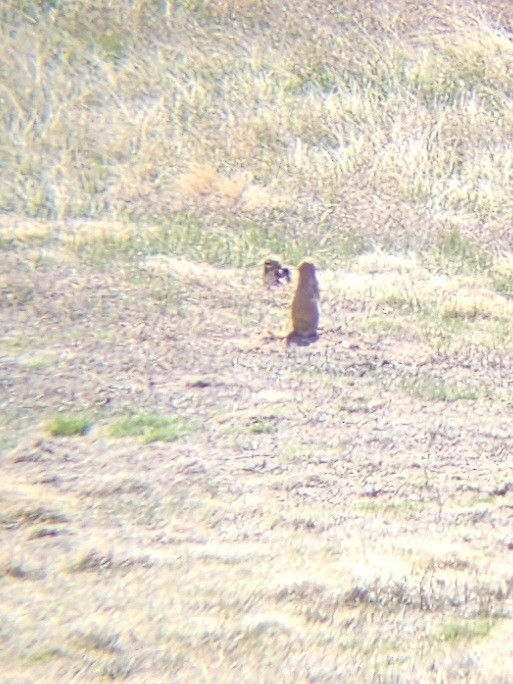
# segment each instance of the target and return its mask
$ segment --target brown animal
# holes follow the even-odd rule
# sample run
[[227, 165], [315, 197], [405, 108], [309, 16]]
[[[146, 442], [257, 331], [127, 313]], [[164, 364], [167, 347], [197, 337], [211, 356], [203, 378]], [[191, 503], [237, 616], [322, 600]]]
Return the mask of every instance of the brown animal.
[[287, 342], [294, 342], [303, 343], [317, 339], [317, 330], [319, 322], [319, 303], [320, 293], [314, 264], [309, 261], [303, 261], [298, 268], [298, 282], [291, 306], [292, 329], [287, 338]]
[[269, 258], [265, 260], [264, 265], [263, 282], [266, 287], [272, 287], [281, 284], [282, 280], [283, 280], [290, 284], [290, 272], [288, 268], [282, 267], [279, 261], [274, 258]]

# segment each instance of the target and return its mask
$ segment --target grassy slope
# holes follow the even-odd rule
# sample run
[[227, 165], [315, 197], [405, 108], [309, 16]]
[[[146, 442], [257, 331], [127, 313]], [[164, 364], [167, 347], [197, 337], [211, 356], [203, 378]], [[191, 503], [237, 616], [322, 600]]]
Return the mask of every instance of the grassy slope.
[[[508, 33], [513, 17], [509, 3], [489, 2], [485, 11], [472, 3], [347, 3], [199, 2], [97, 2], [25, 2], [1, 5], [0, 125], [0, 313], [2, 482], [0, 486], [0, 676], [6, 681], [275, 681], [278, 671], [284, 681], [434, 681], [505, 682], [511, 680], [510, 385], [513, 370], [511, 220], [512, 47]], [[260, 293], [255, 264], [271, 250], [291, 264], [311, 252], [321, 266], [323, 336], [312, 348], [287, 350], [265, 330], [279, 333], [290, 293]]]
[[313, 247], [330, 262], [378, 244], [392, 250], [430, 248], [451, 228], [484, 244], [509, 245], [511, 220], [513, 48], [507, 33], [513, 15], [508, 3], [489, 2], [486, 9], [469, 2], [422, 4], [404, 2], [331, 4], [255, 2], [111, 2], [108, 12], [100, 2], [40, 3], [28, 1], [3, 5], [1, 35], [5, 56], [0, 91], [2, 117], [0, 206], [6, 211], [29, 216], [57, 219], [104, 217], [148, 223], [189, 225], [191, 221], [220, 230], [236, 229], [246, 240], [236, 253], [216, 255], [220, 262], [254, 263], [262, 251], [279, 249], [289, 261]]

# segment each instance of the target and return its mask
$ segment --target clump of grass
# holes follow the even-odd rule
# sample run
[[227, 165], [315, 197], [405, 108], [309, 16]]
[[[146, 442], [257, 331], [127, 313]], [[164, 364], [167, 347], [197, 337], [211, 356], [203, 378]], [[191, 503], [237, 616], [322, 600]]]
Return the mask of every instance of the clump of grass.
[[429, 376], [425, 376], [412, 380], [407, 380], [403, 381], [403, 387], [409, 392], [417, 396], [424, 401], [442, 401], [446, 402], [465, 401], [470, 401], [478, 399], [478, 393], [476, 389], [467, 385], [453, 384], [435, 377]]
[[170, 442], [178, 439], [199, 429], [199, 425], [188, 422], [177, 416], [173, 417], [161, 416], [150, 414], [139, 414], [133, 416], [122, 418], [113, 424], [109, 432], [112, 437], [120, 438], [129, 437], [141, 437], [144, 443], [149, 443], [157, 441], [163, 441]]
[[93, 424], [93, 420], [89, 414], [58, 414], [45, 423], [46, 430], [53, 436], [62, 436], [85, 435], [91, 428]]
[[437, 249], [438, 266], [444, 271], [451, 273], [488, 271], [491, 267], [493, 262], [492, 256], [481, 247], [472, 241], [462, 233], [458, 227], [453, 226], [439, 238]]
[[21, 361], [21, 365], [30, 370], [34, 371], [43, 370], [51, 367], [54, 363], [54, 359], [48, 356], [42, 355], [37, 355], [31, 358], [24, 359]]
[[276, 423], [264, 420], [256, 420], [250, 424], [249, 428], [249, 432], [253, 434], [267, 434], [275, 432], [277, 428]]
[[452, 295], [447, 301], [443, 302], [439, 310], [443, 320], [457, 319], [473, 321], [477, 319], [492, 319], [496, 321], [509, 318], [509, 313], [502, 300], [495, 298], [488, 292], [469, 292], [461, 291]]
[[414, 294], [407, 291], [400, 292], [396, 291], [388, 294], [383, 297], [383, 303], [391, 308], [408, 312], [420, 312], [421, 308], [421, 304], [418, 298], [416, 298]]
[[500, 273], [492, 274], [492, 285], [495, 291], [499, 293], [508, 298], [513, 298], [513, 276]]
[[466, 620], [452, 621], [442, 626], [439, 631], [438, 635], [440, 640], [445, 641], [457, 641], [461, 640], [468, 641], [477, 638], [486, 637], [494, 627], [495, 623], [494, 619], [485, 618], [467, 619]]
[[490, 272], [490, 276], [491, 284], [494, 290], [505, 297], [509, 298], [513, 298], [513, 260], [511, 256], [505, 256], [496, 260]]

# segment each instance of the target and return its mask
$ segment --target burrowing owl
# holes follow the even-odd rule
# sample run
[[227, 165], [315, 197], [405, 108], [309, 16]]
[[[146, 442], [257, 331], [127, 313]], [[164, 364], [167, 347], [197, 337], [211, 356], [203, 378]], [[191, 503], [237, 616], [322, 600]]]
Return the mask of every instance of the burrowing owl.
[[290, 284], [290, 272], [288, 268], [283, 267], [277, 259], [273, 258], [268, 258], [264, 261], [263, 282], [266, 287], [271, 287], [276, 285], [280, 285], [283, 280]]

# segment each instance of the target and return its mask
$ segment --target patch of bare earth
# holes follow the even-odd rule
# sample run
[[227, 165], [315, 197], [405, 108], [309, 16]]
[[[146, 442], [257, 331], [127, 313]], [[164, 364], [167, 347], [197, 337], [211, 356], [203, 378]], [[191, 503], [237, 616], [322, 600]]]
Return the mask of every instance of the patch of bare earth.
[[[230, 271], [180, 262], [165, 255], [129, 268], [117, 262], [101, 269], [85, 265], [66, 250], [39, 252], [20, 247], [1, 252], [0, 357], [2, 454], [0, 496], [0, 669], [2, 681], [258, 682], [423, 681], [505, 682], [513, 677], [512, 477], [510, 451], [513, 434], [509, 396], [513, 366], [511, 349], [495, 354], [469, 346], [451, 355], [437, 350], [413, 332], [387, 332], [368, 325], [377, 308], [372, 300], [348, 301], [342, 288], [324, 285], [323, 331], [316, 345], [287, 348], [280, 336], [286, 323], [289, 292], [264, 293], [257, 272]], [[197, 427], [175, 440], [146, 443], [139, 437], [110, 437], [110, 427], [118, 418], [136, 413], [181, 418]], [[407, 388], [426, 375], [479, 388], [476, 399], [449, 401], [423, 399]], [[44, 421], [55, 414], [90, 413], [94, 427], [84, 436], [56, 437], [45, 432]], [[155, 269], [175, 283], [167, 300], [149, 290]]]

